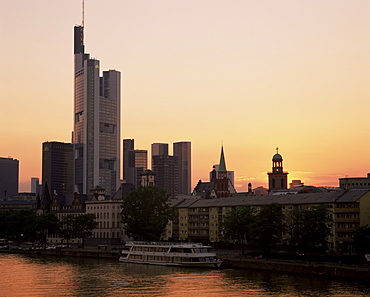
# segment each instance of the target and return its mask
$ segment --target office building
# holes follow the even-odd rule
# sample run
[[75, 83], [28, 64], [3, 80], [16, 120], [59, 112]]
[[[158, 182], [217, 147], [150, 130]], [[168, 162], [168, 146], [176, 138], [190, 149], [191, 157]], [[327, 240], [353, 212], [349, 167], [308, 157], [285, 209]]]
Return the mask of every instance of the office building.
[[152, 157], [153, 156], [160, 155], [167, 156], [169, 155], [168, 148], [168, 144], [166, 143], [153, 143], [151, 146]]
[[140, 185], [141, 183], [141, 175], [146, 169], [147, 171], [147, 161], [148, 157], [147, 154], [147, 150], [132, 150], [130, 151], [129, 152], [129, 173], [128, 177], [126, 181], [129, 183], [131, 183], [136, 187]]
[[17, 159], [9, 158], [0, 158], [0, 200], [8, 200], [14, 196], [18, 195], [19, 173], [19, 162]]
[[178, 158], [178, 194], [190, 195], [191, 191], [191, 142], [177, 142], [173, 144], [173, 155]]
[[174, 156], [158, 155], [152, 155], [152, 169], [155, 174], [156, 182], [156, 186], [166, 189], [171, 196], [176, 196], [178, 193], [178, 157]]
[[133, 150], [134, 150], [134, 139], [124, 139], [123, 142], [123, 166], [122, 164], [123, 170], [123, 179], [125, 182], [129, 182], [127, 180], [129, 179], [130, 181], [131, 172], [130, 174], [129, 157], [129, 152]]
[[75, 152], [75, 187], [76, 191], [82, 194], [86, 194], [98, 185], [106, 190], [108, 196], [114, 194], [119, 185], [120, 179], [120, 72], [114, 70], [104, 71], [102, 76], [100, 76], [100, 64], [99, 60], [90, 58], [90, 54], [85, 53], [84, 41], [83, 36], [84, 30], [84, 26], [74, 26], [74, 124], [73, 141]]
[[51, 194], [55, 192], [59, 195], [68, 195], [74, 193], [74, 181], [73, 177], [74, 173], [74, 152], [72, 143], [54, 142], [43, 142], [42, 163], [42, 185], [48, 184], [48, 188]]
[[31, 179], [31, 193], [40, 194], [41, 190], [41, 186], [39, 182], [39, 178], [33, 177]]

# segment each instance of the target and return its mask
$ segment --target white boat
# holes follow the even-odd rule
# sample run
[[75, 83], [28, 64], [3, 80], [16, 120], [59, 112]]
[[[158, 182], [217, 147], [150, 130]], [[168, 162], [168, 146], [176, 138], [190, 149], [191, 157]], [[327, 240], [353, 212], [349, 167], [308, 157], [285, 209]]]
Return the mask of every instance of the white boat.
[[118, 260], [122, 262], [172, 266], [203, 267], [209, 267], [216, 268], [220, 267], [222, 261], [216, 257], [216, 254], [209, 251], [211, 247], [196, 243], [181, 243], [159, 242], [127, 242], [125, 251], [123, 249]]

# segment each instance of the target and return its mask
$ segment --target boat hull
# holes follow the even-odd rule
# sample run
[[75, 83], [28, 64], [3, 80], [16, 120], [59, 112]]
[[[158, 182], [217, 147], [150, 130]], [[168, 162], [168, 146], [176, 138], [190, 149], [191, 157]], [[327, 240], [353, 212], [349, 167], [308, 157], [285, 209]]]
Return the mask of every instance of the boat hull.
[[173, 262], [157, 261], [153, 261], [147, 260], [149, 261], [142, 260], [128, 259], [124, 257], [120, 257], [119, 260], [120, 262], [131, 263], [141, 264], [152, 265], [179, 267], [195, 267], [200, 268], [198, 267], [211, 268], [218, 268], [221, 266], [222, 262], [221, 260], [209, 262]]

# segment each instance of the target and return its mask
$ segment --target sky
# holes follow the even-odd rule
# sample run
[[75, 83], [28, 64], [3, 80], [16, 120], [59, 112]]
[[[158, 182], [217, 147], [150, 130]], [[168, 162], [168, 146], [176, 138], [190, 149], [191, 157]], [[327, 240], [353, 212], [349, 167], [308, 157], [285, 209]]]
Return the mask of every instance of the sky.
[[[192, 178], [194, 187], [198, 180], [207, 181], [213, 165], [218, 164], [222, 144], [224, 148], [227, 170], [235, 171], [235, 186], [238, 191], [245, 191], [250, 181], [254, 189], [259, 186], [267, 187], [267, 172], [272, 170], [272, 158], [278, 146], [283, 159], [284, 171], [289, 172], [288, 181], [299, 179], [306, 185], [323, 186], [338, 186], [338, 177], [365, 177], [370, 170], [370, 117], [370, 0], [133, 0], [85, 0], [85, 50], [100, 61], [101, 70], [117, 69], [122, 73], [122, 86], [121, 137], [135, 139], [135, 149], [150, 149], [150, 144], [156, 142], [170, 143], [170, 154], [173, 142], [192, 141]], [[70, 142], [73, 126], [73, 26], [82, 24], [82, 0], [0, 0], [0, 49], [2, 70], [0, 80], [0, 157], [12, 157], [20, 161], [20, 191], [30, 191], [30, 177], [41, 177], [42, 143], [46, 141]]]

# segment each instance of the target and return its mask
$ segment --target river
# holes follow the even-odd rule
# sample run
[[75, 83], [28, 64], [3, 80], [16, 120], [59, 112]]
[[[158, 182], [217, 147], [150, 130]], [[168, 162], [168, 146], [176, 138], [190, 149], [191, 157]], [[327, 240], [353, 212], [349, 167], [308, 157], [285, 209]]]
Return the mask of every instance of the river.
[[321, 279], [317, 277], [312, 277], [246, 270], [224, 269], [217, 270], [154, 266], [124, 263], [106, 260], [71, 258], [60, 258], [21, 255], [17, 254], [0, 254], [0, 267], [1, 271], [0, 284], [0, 297], [23, 296], [134, 296], [174, 296], [178, 297], [211, 296], [313, 296], [321, 297], [326, 296], [370, 296], [370, 283], [329, 279]]

